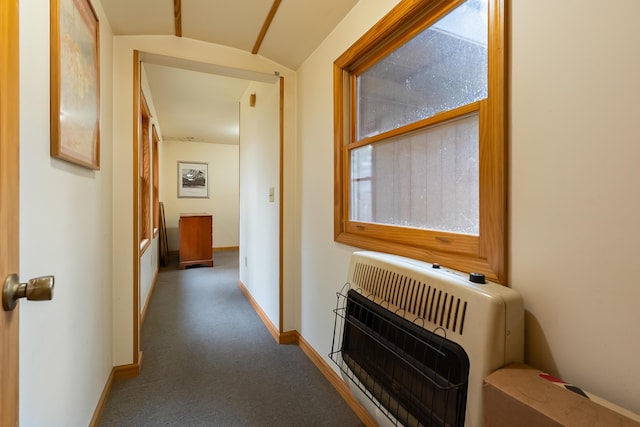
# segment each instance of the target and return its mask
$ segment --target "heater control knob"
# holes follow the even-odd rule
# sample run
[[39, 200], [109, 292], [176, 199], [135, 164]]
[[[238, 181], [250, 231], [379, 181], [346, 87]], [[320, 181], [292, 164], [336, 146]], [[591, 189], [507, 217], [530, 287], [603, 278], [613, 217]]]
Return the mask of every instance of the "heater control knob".
[[486, 282], [484, 274], [480, 273], [476, 273], [472, 272], [469, 276], [469, 281], [473, 283], [482, 284], [486, 284]]

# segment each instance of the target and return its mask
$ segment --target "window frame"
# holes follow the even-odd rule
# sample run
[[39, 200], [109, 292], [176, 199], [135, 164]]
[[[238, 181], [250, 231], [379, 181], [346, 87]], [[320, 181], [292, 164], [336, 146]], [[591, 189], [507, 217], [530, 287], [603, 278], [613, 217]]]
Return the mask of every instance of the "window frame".
[[144, 253], [151, 242], [151, 218], [150, 179], [150, 134], [152, 117], [144, 95], [141, 96], [140, 122], [139, 171], [139, 202], [140, 240], [140, 254]]
[[159, 153], [158, 151], [159, 137], [154, 123], [152, 126], [152, 145], [151, 149], [152, 163], [152, 216], [153, 220], [152, 228], [154, 239], [159, 233]]
[[[506, 103], [506, 45], [505, 0], [488, 0], [488, 95], [485, 99], [430, 117], [396, 130], [391, 130], [355, 143], [356, 78], [362, 72], [464, 2], [464, 0], [403, 0], [339, 57], [334, 63], [334, 241], [364, 249], [391, 253], [439, 264], [460, 271], [481, 273], [494, 282], [504, 283], [507, 276], [507, 208], [506, 204], [507, 186]], [[441, 123], [475, 111], [479, 113], [479, 133], [480, 231], [478, 236], [381, 224], [351, 221], [349, 212], [350, 172], [350, 150], [355, 148]]]

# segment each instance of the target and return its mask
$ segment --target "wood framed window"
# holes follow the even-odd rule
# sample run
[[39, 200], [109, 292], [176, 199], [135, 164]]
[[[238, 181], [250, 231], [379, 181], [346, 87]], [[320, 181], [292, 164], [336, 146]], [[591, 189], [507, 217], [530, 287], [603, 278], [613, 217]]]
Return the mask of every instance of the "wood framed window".
[[140, 239], [141, 251], [144, 251], [150, 243], [151, 237], [151, 222], [150, 208], [151, 204], [150, 193], [150, 140], [151, 118], [150, 112], [144, 96], [141, 97], [141, 114], [140, 118], [141, 122], [139, 156], [140, 154], [139, 177], [139, 203]]
[[159, 155], [158, 151], [159, 137], [155, 125], [152, 125], [152, 195], [153, 217], [153, 233], [154, 237], [158, 234], [159, 230]]
[[504, 0], [404, 0], [334, 62], [335, 196], [334, 224], [336, 241], [365, 249], [393, 253], [427, 261], [463, 271], [483, 273], [491, 280], [502, 282], [506, 279], [506, 173], [505, 112], [505, 20]]

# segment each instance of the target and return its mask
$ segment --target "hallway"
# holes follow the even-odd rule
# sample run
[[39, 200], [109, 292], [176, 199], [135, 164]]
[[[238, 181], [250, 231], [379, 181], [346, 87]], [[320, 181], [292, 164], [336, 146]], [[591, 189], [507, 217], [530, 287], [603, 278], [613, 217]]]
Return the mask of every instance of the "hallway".
[[100, 426], [301, 426], [362, 426], [361, 422], [297, 345], [277, 345], [238, 287], [238, 251], [227, 251], [214, 253], [215, 268], [198, 267], [179, 270], [175, 258], [169, 267], [161, 269], [142, 330], [142, 368], [140, 377], [115, 381], [101, 420]]

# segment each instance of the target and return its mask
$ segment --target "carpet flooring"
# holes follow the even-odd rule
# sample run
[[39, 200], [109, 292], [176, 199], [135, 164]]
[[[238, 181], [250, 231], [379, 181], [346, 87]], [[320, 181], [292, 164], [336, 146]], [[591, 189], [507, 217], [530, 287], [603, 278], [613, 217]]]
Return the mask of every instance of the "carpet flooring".
[[169, 267], [161, 269], [141, 332], [141, 343], [143, 354], [141, 373], [135, 378], [115, 381], [105, 407], [99, 426], [354, 426], [364, 426], [358, 418], [298, 346], [277, 344], [238, 287], [238, 251], [226, 251], [214, 253], [215, 267], [195, 267], [179, 270], [174, 258]]

